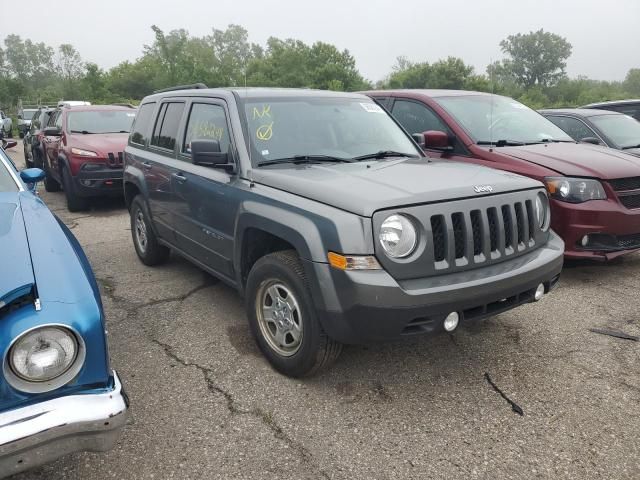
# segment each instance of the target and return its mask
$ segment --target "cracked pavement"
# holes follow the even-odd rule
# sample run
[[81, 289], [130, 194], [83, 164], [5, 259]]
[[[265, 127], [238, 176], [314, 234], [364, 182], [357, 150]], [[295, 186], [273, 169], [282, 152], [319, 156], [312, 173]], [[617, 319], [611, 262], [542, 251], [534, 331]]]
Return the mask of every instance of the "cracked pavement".
[[[105, 454], [77, 453], [13, 479], [254, 479], [419, 479], [637, 478], [640, 474], [640, 344], [589, 332], [589, 328], [609, 328], [640, 336], [640, 254], [632, 255], [607, 265], [587, 263], [566, 266], [558, 289], [538, 303], [525, 306], [449, 336], [419, 337], [387, 344], [347, 347], [331, 370], [307, 380], [288, 379], [271, 370], [250, 337], [242, 302], [233, 290], [176, 256], [162, 267], [148, 268], [138, 261], [131, 241], [128, 215], [121, 201], [95, 201], [91, 211], [73, 215], [66, 210], [63, 193], [47, 193], [39, 186], [43, 200], [74, 232], [90, 259], [102, 290], [113, 367], [117, 369], [131, 398], [131, 419], [117, 448]], [[485, 371], [503, 394], [523, 409], [523, 416], [518, 415], [485, 379]], [[22, 166], [21, 144], [9, 154]]]

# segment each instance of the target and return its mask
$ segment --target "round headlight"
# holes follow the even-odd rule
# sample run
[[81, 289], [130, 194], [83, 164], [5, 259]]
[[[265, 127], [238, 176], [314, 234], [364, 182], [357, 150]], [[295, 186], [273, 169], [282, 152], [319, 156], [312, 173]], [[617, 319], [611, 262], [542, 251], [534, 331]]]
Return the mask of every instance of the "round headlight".
[[535, 205], [535, 210], [536, 218], [539, 228], [544, 231], [548, 228], [549, 224], [549, 207], [548, 200], [545, 194], [539, 193], [536, 198]]
[[393, 258], [401, 258], [409, 256], [415, 249], [417, 245], [417, 232], [410, 219], [403, 215], [395, 214], [386, 218], [380, 227], [379, 240], [386, 254]]
[[565, 198], [568, 197], [571, 192], [571, 186], [569, 182], [565, 180], [560, 183], [559, 190], [561, 196]]
[[47, 382], [63, 375], [74, 364], [78, 354], [79, 347], [77, 337], [70, 331], [62, 327], [53, 326], [35, 329], [20, 337], [13, 345], [9, 354], [9, 360], [11, 369], [17, 377], [28, 382]]

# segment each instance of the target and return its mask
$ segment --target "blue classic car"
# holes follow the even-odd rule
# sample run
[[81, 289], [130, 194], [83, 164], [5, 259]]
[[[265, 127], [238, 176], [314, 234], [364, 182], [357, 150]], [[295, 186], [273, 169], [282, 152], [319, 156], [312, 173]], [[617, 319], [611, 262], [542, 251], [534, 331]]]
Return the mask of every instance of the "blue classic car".
[[4, 152], [0, 148], [0, 477], [8, 476], [53, 460], [68, 453], [79, 451], [104, 451], [114, 447], [128, 416], [128, 401], [117, 374], [110, 369], [105, 332], [104, 315], [98, 288], [90, 266], [78, 242], [64, 224], [56, 218], [32, 191], [35, 184], [43, 178], [44, 173], [38, 169], [28, 169], [19, 173]]

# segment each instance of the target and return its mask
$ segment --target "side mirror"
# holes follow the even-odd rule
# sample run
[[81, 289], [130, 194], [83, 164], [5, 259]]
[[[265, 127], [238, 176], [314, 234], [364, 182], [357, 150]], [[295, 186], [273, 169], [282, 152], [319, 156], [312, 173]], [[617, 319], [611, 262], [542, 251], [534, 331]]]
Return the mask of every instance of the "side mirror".
[[601, 143], [597, 138], [593, 137], [585, 137], [580, 140], [580, 143], [584, 143], [596, 145], [601, 145]]
[[17, 146], [17, 142], [13, 140], [8, 140], [10, 141], [6, 141], [3, 147], [5, 150]]
[[449, 135], [442, 131], [431, 130], [423, 133], [424, 139], [424, 148], [444, 151], [448, 151], [453, 150], [452, 141]]
[[61, 136], [61, 132], [59, 128], [54, 126], [50, 127], [46, 127], [42, 133], [46, 136], [52, 136], [56, 137]]
[[206, 139], [191, 140], [191, 150], [192, 162], [197, 165], [216, 167], [217, 166], [228, 165], [228, 155], [225, 151], [223, 154], [220, 150], [220, 144], [218, 140]]
[[22, 115], [18, 114], [20, 115], [17, 115], [17, 118], [21, 120], [23, 118]]
[[42, 169], [38, 168], [28, 168], [20, 171], [20, 176], [22, 180], [26, 183], [31, 184], [35, 184], [45, 179], [45, 173]]

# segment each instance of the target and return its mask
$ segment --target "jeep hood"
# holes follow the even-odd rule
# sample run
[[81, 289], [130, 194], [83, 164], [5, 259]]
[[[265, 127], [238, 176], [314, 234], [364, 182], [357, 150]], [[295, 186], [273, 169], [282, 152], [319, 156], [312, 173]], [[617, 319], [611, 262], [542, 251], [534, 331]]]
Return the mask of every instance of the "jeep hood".
[[553, 143], [523, 146], [495, 148], [494, 152], [503, 154], [549, 168], [567, 176], [590, 177], [605, 179], [613, 179], [640, 176], [640, 158], [615, 149], [592, 145], [568, 143]]
[[129, 134], [127, 133], [122, 134], [118, 133], [116, 134], [74, 134], [70, 135], [70, 146], [77, 148], [94, 151], [100, 155], [105, 156], [110, 152], [114, 153], [123, 151], [127, 143]]
[[[388, 208], [487, 195], [518, 190], [542, 187], [541, 183], [519, 175], [485, 167], [445, 160], [407, 159], [366, 162], [331, 164], [327, 163], [294, 165], [288, 164], [256, 168], [251, 172], [250, 177], [255, 182], [330, 205], [362, 216], [371, 217], [375, 211]], [[493, 192], [476, 193], [475, 186], [490, 186]]]
[[0, 278], [0, 309], [20, 297], [29, 293], [34, 285], [34, 279], [31, 260], [23, 218], [18, 193], [1, 193], [0, 198], [0, 267], [1, 271]]

